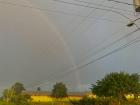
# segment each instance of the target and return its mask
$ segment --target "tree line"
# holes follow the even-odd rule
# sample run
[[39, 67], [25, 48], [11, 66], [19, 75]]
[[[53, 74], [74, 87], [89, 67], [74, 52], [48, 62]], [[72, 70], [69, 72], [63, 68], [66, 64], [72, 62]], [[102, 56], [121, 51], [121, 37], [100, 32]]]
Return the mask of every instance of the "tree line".
[[[137, 99], [139, 94], [140, 94], [140, 76], [138, 73], [134, 73], [130, 74], [126, 72], [112, 72], [106, 75], [105, 76], [105, 77], [100, 80], [96, 80], [98, 81], [94, 84], [92, 84], [90, 89], [92, 93], [97, 95], [99, 97], [111, 97], [119, 99], [124, 99], [124, 95], [127, 94], [134, 94], [135, 98], [136, 99]], [[3, 103], [12, 103], [10, 104], [2, 104], [5, 105], [30, 105], [31, 100], [30, 96], [24, 93], [23, 91], [25, 91], [24, 85], [21, 83], [17, 82], [8, 89], [5, 89], [1, 98], [0, 105], [3, 101]], [[68, 96], [67, 91], [68, 90], [65, 84], [61, 82], [57, 83], [53, 86], [53, 87], [51, 96], [57, 98], [63, 98]], [[82, 98], [84, 99], [79, 101], [82, 102], [89, 102], [86, 100], [91, 100], [89, 99]], [[39, 91], [41, 91], [41, 88], [39, 87], [36, 89]], [[77, 103], [76, 105], [78, 105]], [[82, 105], [81, 103], [80, 105]]]

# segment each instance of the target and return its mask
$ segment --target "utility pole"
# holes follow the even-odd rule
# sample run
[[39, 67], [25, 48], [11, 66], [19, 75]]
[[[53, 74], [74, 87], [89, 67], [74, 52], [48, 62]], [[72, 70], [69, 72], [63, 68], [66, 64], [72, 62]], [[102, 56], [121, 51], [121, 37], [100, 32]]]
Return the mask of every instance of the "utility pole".
[[133, 3], [135, 4], [133, 4], [135, 8], [136, 13], [137, 12], [140, 12], [140, 0], [133, 0]]

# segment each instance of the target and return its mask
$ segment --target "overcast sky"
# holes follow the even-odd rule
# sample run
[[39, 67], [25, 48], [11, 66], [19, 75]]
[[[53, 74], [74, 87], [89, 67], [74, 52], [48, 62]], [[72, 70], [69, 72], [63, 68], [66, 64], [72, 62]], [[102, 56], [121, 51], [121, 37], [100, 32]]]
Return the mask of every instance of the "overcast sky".
[[[139, 73], [140, 63], [140, 58], [139, 54], [140, 50], [140, 44], [139, 39], [140, 31], [135, 32], [131, 35], [127, 34], [137, 29], [137, 26], [129, 27], [126, 26], [130, 21], [127, 17], [133, 20], [137, 18], [139, 15], [135, 16], [134, 13], [133, 7], [131, 6], [119, 4], [105, 0], [87, 0], [97, 5], [82, 3], [82, 5], [90, 6], [91, 8], [75, 5], [63, 3], [58, 1], [50, 0], [1, 0], [0, 3], [0, 59], [0, 87], [1, 91], [5, 88], [11, 86], [14, 82], [18, 81], [24, 83], [27, 89], [34, 89], [39, 86], [44, 90], [51, 90], [53, 84], [57, 82], [65, 82], [70, 92], [71, 91], [80, 91], [89, 90], [90, 84], [95, 83], [99, 79], [103, 78], [106, 74], [110, 72], [114, 72], [125, 71], [131, 73]], [[137, 42], [126, 48], [122, 49], [117, 52], [110, 54], [109, 53], [130, 42], [135, 39]], [[126, 16], [125, 17], [117, 13], [92, 8], [97, 6], [104, 9], [112, 9]], [[65, 1], [80, 4], [82, 2], [77, 2], [73, 0], [63, 0]], [[80, 68], [78, 68], [92, 61], [95, 62], [91, 64]], [[140, 21], [136, 21], [136, 23], [140, 28]], [[126, 2], [131, 3], [131, 0], [123, 0]], [[123, 38], [122, 37], [127, 35], [127, 37]]]

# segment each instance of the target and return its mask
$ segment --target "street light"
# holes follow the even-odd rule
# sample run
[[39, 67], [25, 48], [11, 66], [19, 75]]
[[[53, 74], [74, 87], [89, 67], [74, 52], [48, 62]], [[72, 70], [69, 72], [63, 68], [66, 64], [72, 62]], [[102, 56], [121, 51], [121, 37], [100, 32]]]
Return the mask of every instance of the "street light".
[[[139, 13], [140, 11], [140, 0], [133, 0], [133, 4], [135, 9], [135, 11]], [[128, 27], [133, 27], [131, 26], [136, 25], [135, 22], [140, 19], [140, 18], [138, 18], [134, 20], [127, 24]]]
[[140, 19], [140, 18], [138, 18], [134, 20], [127, 24], [128, 27], [130, 27], [134, 25], [136, 21]]

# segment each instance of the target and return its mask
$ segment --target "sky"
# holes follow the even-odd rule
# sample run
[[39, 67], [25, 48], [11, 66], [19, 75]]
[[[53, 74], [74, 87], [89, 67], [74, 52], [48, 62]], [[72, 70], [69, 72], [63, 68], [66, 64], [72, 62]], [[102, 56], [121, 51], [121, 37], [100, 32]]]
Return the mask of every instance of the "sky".
[[[118, 72], [123, 71], [131, 73], [140, 73], [140, 67], [139, 62], [140, 58], [139, 54], [140, 50], [140, 44], [139, 39], [140, 31], [132, 32], [140, 26], [140, 22], [139, 20], [135, 22], [137, 24], [132, 27], [125, 26], [132, 20], [137, 19], [140, 15], [137, 13], [135, 13], [133, 6], [118, 3], [105, 0], [45, 0], [0, 0], [0, 69], [0, 91], [10, 86], [17, 81], [23, 83], [27, 89], [34, 90], [38, 87], [40, 87], [44, 90], [51, 90], [53, 85], [57, 82], [64, 82], [68, 88], [69, 91], [87, 91], [92, 84], [96, 83], [96, 81], [104, 77], [107, 73], [112, 72]], [[123, 0], [123, 2], [132, 3], [132, 0]], [[125, 48], [122, 48], [129, 44], [133, 44]], [[131, 34], [129, 33], [134, 32]]]

